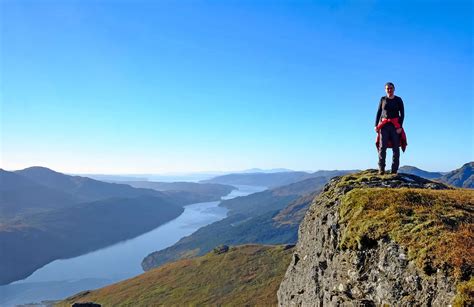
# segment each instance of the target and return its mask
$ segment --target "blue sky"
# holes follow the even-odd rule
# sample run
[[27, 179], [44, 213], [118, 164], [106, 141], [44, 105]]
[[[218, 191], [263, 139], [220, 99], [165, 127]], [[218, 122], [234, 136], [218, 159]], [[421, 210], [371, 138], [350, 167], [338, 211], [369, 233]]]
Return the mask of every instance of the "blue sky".
[[406, 153], [401, 156], [401, 165], [412, 165], [429, 170], [448, 171], [474, 159], [473, 62], [473, 5], [470, 1], [124, 1], [45, 1], [1, 0], [1, 168], [18, 169], [39, 164], [64, 172], [89, 173], [151, 173], [284, 167], [299, 170], [375, 168], [377, 163], [373, 126], [379, 99], [384, 95], [384, 83], [391, 80], [396, 86], [395, 94], [404, 98], [406, 113], [405, 125], [409, 145]]

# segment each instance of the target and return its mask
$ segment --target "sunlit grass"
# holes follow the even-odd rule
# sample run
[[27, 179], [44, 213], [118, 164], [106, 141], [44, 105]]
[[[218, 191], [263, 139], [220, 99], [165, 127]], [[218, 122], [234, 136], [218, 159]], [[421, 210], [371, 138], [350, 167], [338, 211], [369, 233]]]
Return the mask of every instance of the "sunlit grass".
[[277, 305], [277, 290], [291, 259], [292, 250], [279, 246], [245, 245], [247, 246], [232, 247], [228, 252], [221, 254], [209, 253], [202, 257], [182, 260], [164, 265], [131, 279], [91, 292], [86, 295], [78, 295], [63, 302], [58, 306], [69, 306], [73, 302], [81, 302], [92, 301], [107, 306], [153, 306], [157, 305], [172, 306], [221, 305], [235, 306], [256, 305], [272, 306]]
[[453, 269], [454, 276], [465, 279], [470, 277], [464, 275], [472, 269], [474, 261], [474, 190], [446, 190], [373, 188], [371, 189], [354, 189], [344, 196], [339, 210], [341, 224], [345, 225], [340, 248], [359, 248], [364, 244], [364, 240], [377, 240], [387, 237], [408, 248], [408, 256], [422, 269], [426, 272], [439, 268], [446, 264]]

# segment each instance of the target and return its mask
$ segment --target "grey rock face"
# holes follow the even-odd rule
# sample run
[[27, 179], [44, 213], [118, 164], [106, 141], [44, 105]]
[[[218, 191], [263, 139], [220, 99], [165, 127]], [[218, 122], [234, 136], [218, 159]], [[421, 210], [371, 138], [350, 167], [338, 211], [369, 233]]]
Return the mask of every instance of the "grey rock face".
[[455, 284], [449, 275], [442, 271], [434, 272], [429, 276], [420, 271], [408, 258], [406, 249], [387, 238], [372, 242], [362, 242], [357, 250], [338, 250], [343, 226], [339, 224], [338, 210], [342, 196], [354, 188], [363, 187], [367, 188], [376, 187], [403, 187], [437, 189], [450, 189], [445, 185], [429, 181], [416, 176], [404, 174], [382, 177], [376, 176], [374, 170], [374, 176], [342, 185], [339, 185], [341, 177], [336, 177], [329, 182], [323, 192], [314, 201], [300, 226], [298, 242], [290, 265], [278, 291], [279, 306], [379, 306], [383, 305], [398, 306], [449, 306], [455, 294]]

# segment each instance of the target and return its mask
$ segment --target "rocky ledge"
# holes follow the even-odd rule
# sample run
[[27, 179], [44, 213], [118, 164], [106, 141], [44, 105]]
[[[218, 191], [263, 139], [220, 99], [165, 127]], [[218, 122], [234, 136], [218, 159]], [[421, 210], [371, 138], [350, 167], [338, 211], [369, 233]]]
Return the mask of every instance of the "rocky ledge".
[[290, 264], [278, 292], [279, 306], [377, 306], [381, 305], [402, 306], [422, 306], [473, 305], [474, 283], [472, 272], [474, 260], [474, 190], [453, 189], [443, 184], [406, 174], [379, 176], [374, 169], [355, 174], [333, 178], [326, 186], [321, 194], [315, 198], [299, 229], [299, 239]]

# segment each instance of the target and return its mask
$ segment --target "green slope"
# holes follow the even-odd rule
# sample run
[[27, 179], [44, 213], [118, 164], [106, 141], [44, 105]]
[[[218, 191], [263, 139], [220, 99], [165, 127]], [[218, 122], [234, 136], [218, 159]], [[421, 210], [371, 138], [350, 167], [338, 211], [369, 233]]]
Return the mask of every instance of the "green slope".
[[221, 253], [212, 252], [198, 258], [182, 260], [168, 264], [140, 275], [134, 278], [94, 291], [85, 291], [69, 298], [62, 302], [57, 306], [69, 306], [75, 302], [95, 302], [107, 306], [178, 306], [213, 305], [244, 306], [248, 305], [273, 306], [277, 305], [276, 293], [291, 258], [292, 249], [284, 246], [245, 245], [231, 248], [227, 252]]

